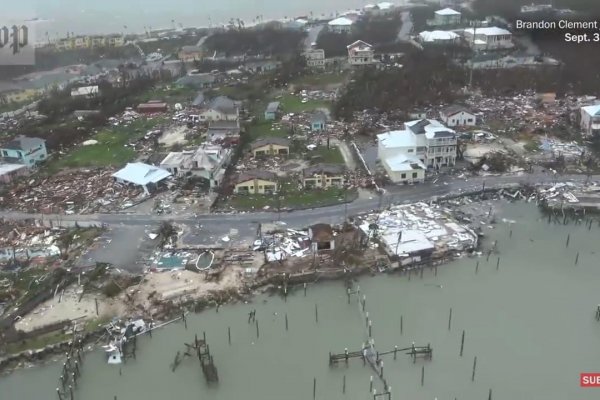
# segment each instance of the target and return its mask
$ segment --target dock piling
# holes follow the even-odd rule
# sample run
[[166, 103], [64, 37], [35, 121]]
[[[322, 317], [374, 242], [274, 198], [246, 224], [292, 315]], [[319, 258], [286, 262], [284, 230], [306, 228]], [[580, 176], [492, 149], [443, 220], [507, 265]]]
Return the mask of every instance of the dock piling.
[[450, 308], [449, 312], [448, 327], [449, 332], [451, 329], [452, 313], [452, 308]]
[[346, 375], [344, 375], [343, 378], [342, 393], [345, 394], [346, 392]]
[[403, 333], [403, 317], [401, 314], [400, 323], [400, 332], [402, 336]]
[[488, 400], [492, 400], [492, 390], [490, 387], [489, 391]]
[[500, 261], [500, 257], [497, 258], [496, 270], [500, 269], [499, 268]]
[[475, 355], [473, 363], [472, 376], [472, 382], [474, 382], [476, 370], [477, 358]]
[[424, 366], [422, 366], [421, 375], [421, 386], [424, 386]]
[[313, 380], [313, 400], [317, 399], [316, 398], [316, 376]]
[[566, 248], [568, 248], [570, 240], [570, 234], [568, 234], [566, 242]]
[[257, 319], [256, 321], [256, 334], [258, 340], [259, 337], [259, 324]]
[[74, 400], [73, 387], [72, 385], [69, 385], [69, 389], [71, 398], [71, 400]]
[[59, 388], [56, 388], [56, 390], [59, 400], [62, 400], [62, 396], [60, 391]]
[[287, 332], [288, 330], [288, 316], [286, 312], [285, 317], [285, 328]]
[[479, 273], [478, 272], [479, 266], [479, 261], [477, 261], [475, 270], [475, 274]]
[[579, 252], [577, 252], [575, 260], [575, 265], [579, 264], [578, 263], [579, 257]]
[[369, 392], [372, 392], [373, 390], [373, 376], [370, 376], [370, 387]]
[[463, 330], [462, 335], [461, 342], [460, 353], [460, 357], [464, 356], [463, 355], [464, 344], [465, 336], [465, 330]]
[[315, 321], [318, 325], [318, 306], [319, 305], [315, 304]]
[[231, 329], [232, 328], [228, 327], [228, 342], [230, 346], [231, 344]]

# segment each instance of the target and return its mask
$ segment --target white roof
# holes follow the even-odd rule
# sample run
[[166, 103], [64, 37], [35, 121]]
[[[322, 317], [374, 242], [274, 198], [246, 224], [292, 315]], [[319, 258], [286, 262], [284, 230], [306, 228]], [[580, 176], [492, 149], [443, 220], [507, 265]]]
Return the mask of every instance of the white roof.
[[458, 39], [459, 35], [452, 31], [445, 31], [438, 30], [434, 31], [426, 31], [419, 33], [419, 37], [420, 37], [422, 41], [427, 42], [442, 41], [449, 40], [453, 40]]
[[[405, 155], [406, 154], [399, 154], [385, 159], [385, 162], [392, 172], [396, 172], [413, 171], [411, 170], [421, 169], [425, 170], [426, 167], [418, 158]], [[414, 163], [418, 165], [418, 168], [413, 168]]]
[[392, 131], [386, 132], [382, 134], [377, 135], [378, 142], [386, 148], [407, 147], [413, 147], [417, 145], [416, 140], [412, 133], [404, 130], [398, 130], [396, 131]]
[[468, 28], [464, 29], [464, 32], [467, 33], [473, 34], [475, 30], [475, 34], [480, 35], [490, 36], [505, 35], [511, 35], [511, 32], [505, 29], [500, 28], [496, 27], [485, 27], [481, 28]]
[[[455, 133], [455, 131], [447, 127], [437, 120], [433, 119], [425, 119], [429, 123], [424, 126], [425, 136], [429, 139], [434, 138], [436, 133], [441, 132], [450, 132]], [[415, 120], [404, 123], [407, 129], [424, 120]]]
[[349, 26], [353, 24], [355, 22], [350, 19], [345, 17], [340, 17], [328, 22], [328, 25], [331, 26]]
[[71, 92], [71, 96], [81, 96], [86, 95], [97, 94], [99, 90], [99, 86], [83, 86], [85, 87], [80, 87], [72, 89]]
[[373, 47], [372, 45], [361, 40], [358, 40], [354, 42], [348, 45], [347, 44], [347, 49], [357, 48], [355, 49], [358, 51], [367, 51], [372, 49]]
[[583, 111], [592, 116], [594, 116], [600, 113], [600, 104], [595, 105], [587, 106], [581, 108]]
[[409, 254], [425, 250], [432, 250], [436, 247], [427, 237], [423, 232], [416, 230], [402, 230], [402, 233], [399, 245], [398, 242], [398, 237], [401, 229], [390, 229], [381, 237], [392, 254], [395, 253], [396, 255]]
[[0, 164], [0, 176], [13, 172], [26, 167], [24, 164], [12, 164], [8, 163], [6, 164]]
[[435, 11], [435, 14], [444, 16], [455, 15], [461, 15], [461, 13], [450, 8], [445, 8], [437, 11]]
[[395, 4], [388, 2], [381, 2], [377, 4], [377, 7], [381, 10], [389, 9], [395, 6], [393, 5]]
[[131, 183], [142, 186], [152, 183], [156, 183], [172, 175], [169, 172], [161, 168], [142, 163], [137, 162], [135, 163], [128, 163], [127, 166], [112, 175], [115, 178]]

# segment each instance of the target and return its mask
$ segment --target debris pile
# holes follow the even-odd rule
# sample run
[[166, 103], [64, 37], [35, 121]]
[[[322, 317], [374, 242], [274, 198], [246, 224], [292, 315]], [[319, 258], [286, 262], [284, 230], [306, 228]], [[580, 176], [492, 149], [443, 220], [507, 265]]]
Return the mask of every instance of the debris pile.
[[282, 232], [276, 232], [271, 235], [265, 236], [261, 239], [256, 240], [253, 245], [253, 250], [257, 251], [264, 250], [266, 262], [282, 261], [292, 257], [304, 257], [308, 255], [310, 251], [310, 240], [307, 231], [299, 231], [291, 229], [287, 229]]
[[474, 249], [477, 245], [478, 235], [467, 227], [458, 224], [449, 210], [437, 205], [430, 206], [424, 203], [416, 203], [405, 205], [395, 206], [380, 213], [367, 215], [361, 218], [358, 224], [360, 229], [367, 238], [377, 240], [390, 257], [398, 257], [402, 265], [407, 265], [420, 262], [431, 257], [440, 257]]
[[0, 207], [8, 209], [30, 212], [55, 213], [88, 213], [114, 211], [129, 207], [143, 200], [145, 196], [140, 188], [125, 186], [115, 182], [111, 174], [115, 171], [103, 169], [94, 169], [71, 172], [46, 178], [33, 178], [25, 182], [20, 183], [0, 199]]
[[541, 139], [541, 143], [540, 148], [546, 153], [553, 158], [561, 156], [565, 158], [565, 160], [578, 160], [583, 156], [585, 152], [584, 148], [579, 145], [574, 141], [565, 143], [559, 140], [545, 137]]

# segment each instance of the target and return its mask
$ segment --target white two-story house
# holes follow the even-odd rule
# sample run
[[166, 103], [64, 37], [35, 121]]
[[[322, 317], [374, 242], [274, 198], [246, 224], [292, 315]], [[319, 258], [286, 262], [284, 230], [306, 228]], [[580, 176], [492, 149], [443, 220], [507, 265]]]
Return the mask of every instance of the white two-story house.
[[405, 122], [403, 130], [391, 131], [378, 135], [378, 158], [392, 180], [406, 182], [421, 181], [424, 177], [424, 168], [436, 170], [440, 168], [455, 165], [457, 150], [457, 140], [455, 131], [445, 126], [436, 120], [426, 119]]
[[361, 40], [358, 40], [347, 46], [349, 64], [354, 66], [361, 65], [369, 65], [375, 63], [374, 54], [374, 50], [373, 46]]

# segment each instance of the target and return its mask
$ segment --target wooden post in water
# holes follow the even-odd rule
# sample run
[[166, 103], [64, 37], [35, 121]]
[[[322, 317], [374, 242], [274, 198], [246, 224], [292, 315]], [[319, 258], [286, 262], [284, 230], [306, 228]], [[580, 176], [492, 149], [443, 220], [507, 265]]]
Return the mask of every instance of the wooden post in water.
[[579, 264], [578, 263], [579, 256], [579, 252], [577, 252], [575, 260], [575, 265]]
[[303, 285], [304, 291], [304, 295], [306, 298], [307, 292], [307, 284], [305, 283]]
[[95, 305], [96, 313], [97, 317], [99, 315], [99, 311], [98, 300], [97, 298], [93, 299], [95, 300]]
[[450, 308], [449, 314], [448, 327], [449, 332], [451, 329], [452, 311], [452, 308]]
[[568, 234], [566, 242], [566, 248], [568, 248], [570, 240], [570, 234]]
[[58, 396], [59, 400], [62, 400], [62, 396], [60, 391], [59, 388], [56, 388], [56, 389]]
[[476, 369], [477, 359], [476, 355], [474, 358], [472, 373], [472, 382], [474, 382]]
[[346, 375], [344, 375], [343, 378], [342, 393], [345, 394], [346, 392]]
[[366, 295], [363, 295], [362, 308], [363, 312], [365, 311], [366, 305]]
[[285, 317], [285, 328], [287, 332], [288, 330], [288, 316], [286, 312]]
[[318, 307], [316, 303], [315, 305], [315, 320], [318, 325]]
[[313, 400], [316, 399], [316, 376], [313, 381]]
[[476, 265], [475, 274], [479, 273], [478, 272], [479, 266], [479, 261], [477, 261]]
[[228, 327], [228, 342], [230, 346], [231, 344], [231, 329], [232, 328]]
[[370, 387], [369, 392], [372, 392], [373, 390], [373, 376], [370, 376]]
[[398, 346], [394, 346], [394, 360], [398, 359], [397, 358], [397, 356]]
[[403, 317], [401, 314], [400, 323], [400, 332], [402, 336], [403, 333]]
[[381, 365], [380, 368], [380, 378], [384, 379], [383, 378], [384, 364], [382, 360], [380, 364]]
[[486, 262], [489, 262], [489, 258], [491, 254], [492, 251], [490, 250], [488, 250], [487, 255]]
[[369, 338], [373, 337], [372, 336], [372, 323], [370, 319], [369, 321], [368, 329], [369, 333], [368, 331], [369, 335]]
[[72, 385], [69, 385], [69, 389], [71, 398], [71, 400], [74, 400], [73, 388]]
[[187, 330], [187, 321], [185, 316], [185, 312], [182, 310], [182, 321], [183, 319], [185, 329]]
[[366, 312], [365, 315], [365, 322], [367, 328], [369, 324], [369, 312]]
[[259, 324], [257, 319], [256, 321], [256, 330], [257, 340], [259, 337]]
[[500, 261], [500, 257], [497, 258], [496, 270], [500, 269], [499, 268]]
[[465, 330], [463, 330], [462, 335], [461, 342], [460, 353], [460, 357], [464, 356], [463, 355], [464, 344], [465, 336]]
[[492, 390], [490, 387], [489, 392], [488, 400], [492, 400]]
[[421, 386], [424, 386], [424, 366], [422, 366], [421, 377]]
[[207, 332], [203, 331], [203, 340], [205, 344], [206, 342], [206, 333]]

